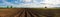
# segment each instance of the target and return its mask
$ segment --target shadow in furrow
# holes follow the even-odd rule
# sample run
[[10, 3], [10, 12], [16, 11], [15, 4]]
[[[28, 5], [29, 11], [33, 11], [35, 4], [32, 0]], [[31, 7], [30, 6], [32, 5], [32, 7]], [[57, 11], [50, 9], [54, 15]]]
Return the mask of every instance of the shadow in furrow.
[[23, 13], [25, 11], [20, 12], [20, 13], [18, 17], [20, 17]]
[[28, 9], [25, 11], [29, 13], [31, 17], [34, 17], [31, 12], [28, 12], [31, 10]]

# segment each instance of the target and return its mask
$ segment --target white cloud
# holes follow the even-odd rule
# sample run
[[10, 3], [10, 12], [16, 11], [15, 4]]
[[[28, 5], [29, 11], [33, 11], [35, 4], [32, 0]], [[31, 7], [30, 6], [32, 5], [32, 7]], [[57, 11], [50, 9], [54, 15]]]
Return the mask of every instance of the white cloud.
[[25, 2], [31, 2], [33, 0], [22, 0]]
[[[31, 7], [35, 7], [33, 8], [37, 7], [35, 8], [43, 7], [47, 6], [45, 7], [58, 7], [57, 4], [60, 4], [60, 0], [45, 0], [41, 2], [38, 2], [34, 0], [33, 1], [33, 3], [29, 3], [23, 4], [24, 3], [17, 5], [13, 4], [9, 2], [7, 2], [4, 0], [3, 1], [4, 3], [8, 5], [12, 5], [16, 7], [29, 7], [27, 8]], [[26, 2], [31, 2], [32, 0], [23, 0]], [[15, 3], [18, 3], [16, 0]], [[41, 3], [42, 3], [42, 4], [41, 5]]]
[[42, 6], [53, 7], [58, 7], [57, 4], [60, 4], [60, 1], [58, 0], [46, 0], [43, 2], [40, 3], [46, 3]]

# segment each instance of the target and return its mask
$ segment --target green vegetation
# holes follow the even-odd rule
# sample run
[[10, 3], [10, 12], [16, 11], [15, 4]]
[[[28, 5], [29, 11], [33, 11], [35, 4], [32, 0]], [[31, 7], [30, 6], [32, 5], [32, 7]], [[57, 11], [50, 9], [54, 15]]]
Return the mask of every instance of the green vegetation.
[[0, 8], [13, 8], [13, 6], [0, 6]]
[[7, 6], [7, 8], [14, 8], [11, 6]]

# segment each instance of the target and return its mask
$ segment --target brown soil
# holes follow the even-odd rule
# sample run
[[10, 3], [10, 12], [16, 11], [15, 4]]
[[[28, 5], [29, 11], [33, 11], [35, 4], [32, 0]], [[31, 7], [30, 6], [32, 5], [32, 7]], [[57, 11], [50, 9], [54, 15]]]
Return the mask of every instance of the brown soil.
[[28, 9], [22, 8], [8, 8], [4, 9], [0, 9], [0, 17], [60, 17], [60, 9], [41, 9], [37, 10], [33, 9], [30, 9], [26, 8]]

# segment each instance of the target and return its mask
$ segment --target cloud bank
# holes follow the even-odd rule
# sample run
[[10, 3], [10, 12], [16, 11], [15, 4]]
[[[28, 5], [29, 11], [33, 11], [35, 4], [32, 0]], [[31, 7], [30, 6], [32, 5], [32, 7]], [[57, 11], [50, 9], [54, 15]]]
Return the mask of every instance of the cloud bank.
[[39, 7], [37, 8], [42, 7], [46, 7], [44, 6], [49, 7], [60, 7], [60, 0], [0, 0], [2, 3], [0, 3], [0, 6], [8, 6], [19, 7], [29, 7], [27, 8], [32, 7], [36, 7], [34, 8]]

